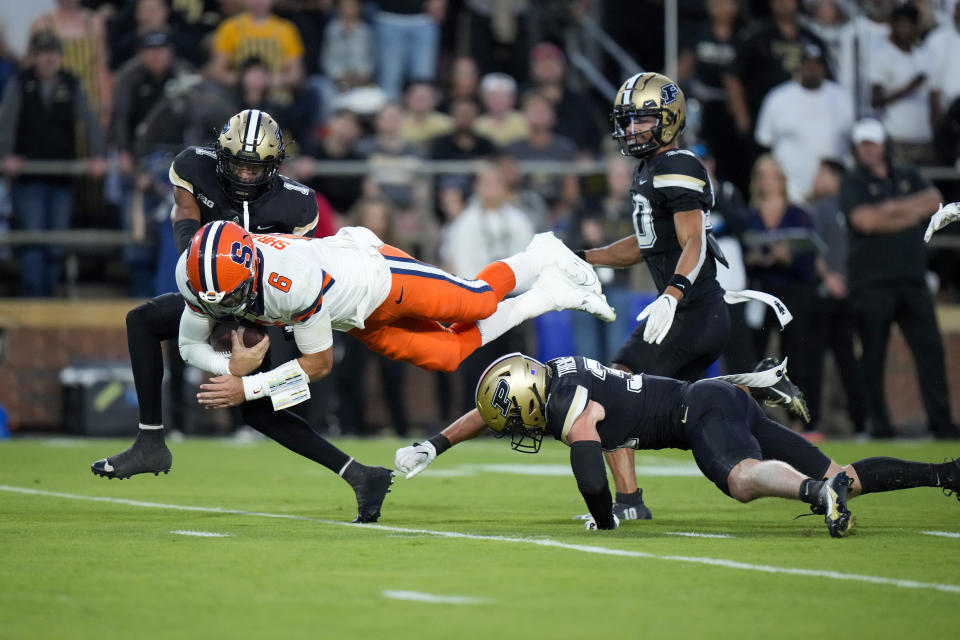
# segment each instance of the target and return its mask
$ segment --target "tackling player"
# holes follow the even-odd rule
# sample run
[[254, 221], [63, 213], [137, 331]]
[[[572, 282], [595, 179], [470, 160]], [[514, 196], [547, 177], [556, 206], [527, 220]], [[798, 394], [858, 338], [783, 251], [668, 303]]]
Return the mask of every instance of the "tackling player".
[[[175, 202], [171, 215], [177, 250], [182, 253], [199, 227], [214, 220], [229, 220], [255, 231], [312, 235], [318, 219], [318, 206], [313, 190], [278, 173], [284, 154], [284, 143], [280, 127], [268, 113], [250, 108], [231, 117], [224, 125], [214, 146], [188, 147], [175, 158], [169, 170]], [[162, 394], [163, 360], [161, 342], [177, 337], [185, 300], [179, 293], [163, 294], [130, 311], [126, 317], [129, 350], [139, 404], [140, 422], [137, 438], [129, 449], [91, 464], [93, 474], [109, 478], [128, 478], [134, 474], [168, 472], [173, 458], [165, 443], [162, 419]], [[244, 422], [290, 449], [341, 474], [353, 487], [358, 499], [358, 521], [375, 521], [392, 479], [388, 469], [352, 464], [344, 471], [351, 458], [317, 434], [306, 422], [291, 412], [274, 412], [268, 403], [251, 403], [241, 409]]]
[[[638, 73], [624, 82], [617, 95], [610, 118], [622, 155], [642, 159], [631, 182], [634, 234], [604, 247], [577, 253], [592, 265], [626, 268], [645, 261], [660, 295], [636, 317], [640, 324], [612, 360], [614, 368], [627, 372], [642, 372], [691, 380], [697, 379], [721, 356], [729, 338], [730, 321], [726, 304], [756, 299], [770, 305], [783, 326], [792, 318], [782, 303], [771, 295], [751, 291], [725, 292], [717, 281], [715, 259], [727, 264], [711, 232], [709, 213], [715, 202], [710, 178], [701, 160], [692, 152], [678, 147], [678, 139], [685, 126], [685, 96], [675, 82], [658, 73]], [[624, 450], [606, 455], [616, 486], [616, 510], [620, 518], [651, 518], [636, 482], [633, 451]], [[756, 390], [768, 404], [782, 404], [810, 420], [799, 390], [785, 376], [773, 389]], [[773, 361], [765, 358], [759, 366], [768, 368]]]
[[[473, 280], [456, 277], [384, 243], [371, 231], [361, 227], [345, 227], [332, 237], [314, 240], [290, 235], [252, 235], [234, 223], [216, 221], [196, 232], [176, 268], [177, 285], [188, 303], [180, 322], [179, 345], [184, 361], [217, 375], [198, 394], [199, 403], [213, 409], [268, 397], [278, 411], [309, 398], [308, 383], [326, 376], [333, 366], [333, 330], [348, 331], [377, 353], [431, 370], [452, 371], [472, 352], [527, 319], [555, 310], [581, 309], [611, 322], [616, 317], [599, 290], [600, 284], [592, 268], [574, 255], [551, 233], [538, 234], [525, 251], [486, 266]], [[232, 357], [216, 352], [208, 340], [217, 320], [234, 317], [261, 324], [290, 326], [302, 356], [270, 371], [248, 375], [260, 366], [264, 345], [244, 348], [235, 341]], [[511, 299], [503, 299], [516, 288], [527, 291]]]
[[783, 366], [764, 372], [690, 382], [646, 374], [631, 375], [584, 357], [562, 357], [544, 364], [517, 352], [494, 361], [483, 374], [476, 389], [476, 407], [429, 440], [396, 450], [395, 466], [409, 478], [423, 471], [433, 460], [451, 446], [480, 434], [487, 427], [502, 435], [510, 434], [513, 449], [536, 453], [546, 432], [570, 447], [571, 467], [591, 515], [587, 529], [614, 529], [620, 523], [613, 510], [601, 452], [625, 448], [646, 450], [668, 448], [689, 449], [702, 473], [730, 497], [745, 503], [764, 496], [796, 499], [808, 503], [814, 513], [823, 515], [831, 537], [845, 537], [854, 525], [846, 503], [849, 496], [923, 486], [940, 487], [950, 495], [960, 491], [960, 459], [936, 465], [875, 456], [842, 467], [800, 435], [768, 418], [755, 400], [731, 381], [751, 386], [768, 385], [785, 373]]

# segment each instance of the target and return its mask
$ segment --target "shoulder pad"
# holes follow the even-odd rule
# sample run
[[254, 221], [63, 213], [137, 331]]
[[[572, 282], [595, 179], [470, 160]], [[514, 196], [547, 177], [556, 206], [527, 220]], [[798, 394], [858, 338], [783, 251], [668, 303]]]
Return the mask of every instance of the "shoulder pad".
[[664, 158], [654, 170], [653, 185], [655, 189], [661, 189], [667, 187], [675, 187], [684, 188], [702, 193], [709, 182], [709, 177], [705, 167], [700, 159], [693, 153], [688, 150], [675, 150], [665, 153]]

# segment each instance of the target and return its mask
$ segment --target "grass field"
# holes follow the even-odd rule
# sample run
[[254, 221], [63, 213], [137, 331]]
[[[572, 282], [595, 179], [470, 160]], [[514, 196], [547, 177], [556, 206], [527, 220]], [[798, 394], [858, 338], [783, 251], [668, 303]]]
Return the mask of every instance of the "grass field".
[[[637, 456], [654, 521], [628, 522], [615, 532], [587, 532], [572, 516], [585, 510], [568, 467], [567, 448], [548, 442], [538, 457], [513, 453], [504, 441], [469, 442], [441, 456], [427, 472], [410, 482], [398, 477], [378, 525], [350, 525], [355, 506], [351, 489], [333, 474], [265, 440], [241, 446], [225, 440], [190, 440], [172, 445], [175, 466], [169, 476], [138, 476], [122, 482], [95, 478], [88, 470], [91, 461], [126, 447], [127, 441], [17, 439], [0, 443], [0, 638], [575, 638], [598, 637], [703, 638], [752, 637], [783, 638], [956, 638], [960, 615], [960, 504], [933, 488], [867, 496], [852, 502], [858, 534], [843, 540], [830, 539], [820, 517], [791, 519], [807, 509], [800, 503], [765, 499], [745, 506], [725, 497], [697, 473], [689, 455], [675, 451]], [[956, 446], [931, 443], [826, 443], [825, 450], [842, 462], [880, 454], [934, 461], [959, 453]], [[338, 443], [365, 462], [389, 465], [400, 440], [346, 440]], [[204, 532], [222, 537], [198, 537], [177, 532]], [[953, 537], [929, 535], [926, 531], [951, 532]], [[441, 602], [400, 599], [437, 597]], [[691, 533], [730, 537], [687, 537]]]

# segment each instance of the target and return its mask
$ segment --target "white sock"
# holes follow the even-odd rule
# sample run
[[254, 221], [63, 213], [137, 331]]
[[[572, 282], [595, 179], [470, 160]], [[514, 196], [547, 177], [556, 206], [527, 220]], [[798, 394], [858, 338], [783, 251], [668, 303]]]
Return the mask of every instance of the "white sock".
[[486, 318], [480, 320], [476, 323], [481, 335], [481, 345], [485, 345], [499, 337], [507, 331], [529, 319], [543, 314], [554, 309], [554, 303], [551, 297], [541, 290], [533, 289], [516, 297], [502, 300], [494, 313]]
[[516, 285], [514, 290], [525, 291], [529, 289], [539, 275], [542, 269], [541, 261], [532, 251], [524, 251], [501, 260], [510, 267], [513, 272], [515, 277]]
[[163, 430], [163, 424], [157, 425], [150, 425], [142, 423], [139, 423], [139, 429], [148, 431], [155, 430]]

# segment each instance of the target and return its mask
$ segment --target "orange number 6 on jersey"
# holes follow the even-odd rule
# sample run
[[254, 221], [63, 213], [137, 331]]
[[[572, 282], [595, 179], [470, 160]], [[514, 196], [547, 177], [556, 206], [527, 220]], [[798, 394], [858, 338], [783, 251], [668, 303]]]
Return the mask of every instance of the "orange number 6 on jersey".
[[280, 275], [276, 272], [272, 272], [268, 279], [268, 283], [272, 286], [284, 292], [289, 292], [292, 283], [290, 279]]

